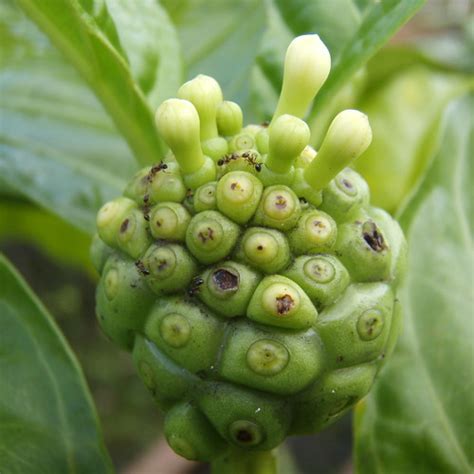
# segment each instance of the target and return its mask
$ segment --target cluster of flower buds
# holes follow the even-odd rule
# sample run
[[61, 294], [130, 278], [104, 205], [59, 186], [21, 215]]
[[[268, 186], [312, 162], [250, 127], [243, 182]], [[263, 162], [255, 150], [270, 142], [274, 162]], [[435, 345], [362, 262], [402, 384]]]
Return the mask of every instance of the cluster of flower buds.
[[336, 420], [368, 392], [383, 361], [394, 347], [400, 321], [400, 310], [395, 291], [404, 270], [406, 242], [398, 224], [385, 211], [370, 206], [368, 184], [348, 166], [367, 149], [372, 139], [368, 118], [358, 110], [344, 110], [334, 118], [317, 153], [310, 145], [310, 129], [302, 119], [330, 72], [330, 53], [316, 34], [297, 37], [287, 50], [281, 96], [270, 124], [243, 126], [243, 113], [236, 103], [224, 100], [220, 85], [212, 78], [201, 74], [178, 89], [178, 98], [166, 100], [155, 113], [158, 132], [171, 149], [168, 155], [157, 158], [157, 163], [139, 171], [126, 187], [123, 196], [105, 204], [97, 215], [98, 234], [93, 243], [92, 256], [101, 277], [97, 292], [97, 315], [105, 334], [132, 353], [139, 374], [165, 413], [165, 433], [171, 447], [186, 458], [208, 460], [221, 456], [233, 445], [245, 449], [268, 450], [280, 444], [288, 435], [316, 432]]

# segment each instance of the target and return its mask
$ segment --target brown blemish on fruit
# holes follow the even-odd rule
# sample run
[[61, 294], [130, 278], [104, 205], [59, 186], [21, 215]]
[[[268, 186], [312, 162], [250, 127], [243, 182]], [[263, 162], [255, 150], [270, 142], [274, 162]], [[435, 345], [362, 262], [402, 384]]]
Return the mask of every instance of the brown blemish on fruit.
[[375, 223], [371, 221], [366, 221], [362, 227], [362, 234], [365, 241], [373, 251], [377, 252], [381, 252], [387, 248], [386, 244], [383, 237]]
[[232, 182], [234, 183], [231, 183], [230, 187], [233, 191], [234, 190], [238, 187], [238, 183], [237, 182]]
[[293, 298], [288, 294], [287, 294], [277, 297], [276, 298], [277, 313], [280, 315], [288, 314], [286, 313], [290, 312], [294, 305], [295, 304]]
[[214, 282], [219, 289], [223, 291], [233, 291], [237, 290], [239, 285], [239, 281], [238, 276], [231, 272], [222, 268], [215, 271], [212, 276]]
[[214, 240], [214, 230], [210, 227], [208, 227], [206, 232], [199, 232], [198, 235], [199, 239], [204, 243], [208, 240]]
[[129, 219], [127, 217], [122, 223], [120, 227], [120, 231], [121, 233], [125, 233], [128, 228], [129, 223]]
[[275, 201], [275, 206], [279, 209], [285, 209], [287, 206], [287, 201], [283, 196], [279, 195], [277, 195]]
[[158, 261], [158, 271], [162, 271], [166, 269], [169, 265], [168, 261], [166, 259], [162, 259]]

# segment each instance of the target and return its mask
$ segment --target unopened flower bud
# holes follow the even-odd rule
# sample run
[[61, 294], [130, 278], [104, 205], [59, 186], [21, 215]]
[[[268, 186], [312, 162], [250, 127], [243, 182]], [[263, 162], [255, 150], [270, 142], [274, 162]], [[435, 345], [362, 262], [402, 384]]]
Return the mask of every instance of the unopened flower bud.
[[316, 157], [306, 168], [304, 174], [305, 179], [315, 189], [322, 189], [344, 168], [357, 158], [367, 149], [371, 142], [372, 138], [372, 131], [366, 115], [356, 110], [345, 110], [337, 115], [331, 124]]
[[200, 124], [200, 136], [203, 141], [216, 137], [218, 133], [216, 120], [218, 107], [223, 101], [222, 91], [217, 81], [209, 76], [200, 74], [193, 79], [183, 84], [178, 91], [178, 97], [187, 100], [193, 104], [199, 114]]
[[224, 101], [219, 105], [217, 112], [217, 125], [220, 136], [230, 136], [238, 134], [242, 128], [243, 122], [243, 116], [242, 111], [239, 105], [234, 102], [228, 101]]
[[329, 73], [331, 65], [330, 53], [317, 34], [303, 35], [294, 39], [289, 46], [286, 53], [282, 88], [276, 111], [273, 116], [272, 127], [276, 119], [283, 114], [290, 114], [301, 118], [305, 115], [310, 104], [325, 81]]

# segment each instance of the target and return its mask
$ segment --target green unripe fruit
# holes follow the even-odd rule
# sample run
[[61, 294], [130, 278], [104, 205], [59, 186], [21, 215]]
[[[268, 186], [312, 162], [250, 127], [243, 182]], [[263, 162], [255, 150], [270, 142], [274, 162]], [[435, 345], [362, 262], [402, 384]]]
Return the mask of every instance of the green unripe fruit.
[[228, 153], [228, 143], [226, 139], [222, 137], [215, 137], [210, 139], [209, 139], [202, 143], [202, 150], [205, 155], [211, 158], [215, 163], [223, 156]]
[[330, 305], [339, 297], [350, 283], [350, 277], [348, 271], [337, 258], [331, 255], [317, 255], [313, 256], [301, 256], [295, 259], [293, 263], [284, 273], [285, 276], [300, 285], [318, 309], [321, 309]]
[[316, 324], [316, 328], [324, 342], [331, 359], [328, 363], [334, 367], [343, 367], [372, 361], [378, 358], [382, 353], [388, 338], [393, 310], [394, 300], [393, 292], [387, 284], [383, 283], [351, 284], [342, 296], [332, 305], [320, 313]]
[[161, 298], [159, 303], [154, 306], [151, 311], [144, 329], [145, 336], [157, 346], [160, 350], [181, 366], [192, 372], [211, 370], [221, 342], [224, 328], [220, 320], [200, 306], [184, 302], [177, 298]]
[[306, 210], [302, 215], [298, 222], [297, 226], [289, 235], [290, 248], [296, 255], [322, 253], [331, 252], [335, 247], [337, 236], [337, 226], [334, 220], [327, 213], [317, 210]]
[[102, 277], [97, 288], [96, 299], [96, 311], [100, 325], [109, 338], [124, 348], [130, 350], [133, 344], [136, 331], [141, 331], [145, 320], [154, 301], [155, 297], [148, 287], [143, 277], [137, 269], [133, 260], [121, 258], [114, 254], [108, 258], [104, 267]]
[[149, 235], [147, 222], [143, 213], [143, 212], [137, 209], [133, 209], [125, 214], [119, 228], [116, 239], [118, 247], [132, 258], [136, 259], [142, 255], [151, 243], [151, 236]]
[[91, 262], [98, 273], [102, 273], [103, 268], [108, 258], [113, 254], [114, 250], [110, 247], [100, 238], [98, 234], [94, 234], [91, 244], [90, 253]]
[[369, 214], [379, 226], [381, 228], [389, 246], [391, 255], [390, 276], [389, 278], [395, 286], [399, 285], [402, 278], [406, 271], [407, 253], [407, 243], [399, 224], [385, 211], [378, 208], [371, 207], [367, 210]]
[[201, 212], [207, 210], [213, 210], [217, 208], [216, 193], [217, 181], [212, 181], [201, 186], [197, 188], [193, 196], [193, 209], [197, 212]]
[[97, 215], [96, 221], [98, 234], [105, 243], [111, 247], [116, 248], [118, 247], [116, 238], [123, 221], [124, 216], [129, 212], [137, 207], [135, 202], [125, 197], [120, 197], [104, 204], [100, 209]]
[[204, 389], [202, 394], [198, 396], [198, 405], [223, 438], [227, 440], [231, 445], [246, 449], [268, 450], [273, 448], [282, 442], [286, 435], [290, 421], [290, 414], [285, 408], [285, 403], [284, 399], [260, 392], [241, 388], [237, 385], [213, 382], [207, 385]]
[[196, 291], [200, 299], [209, 307], [224, 317], [232, 317], [245, 315], [248, 304], [252, 295], [261, 279], [260, 275], [246, 266], [232, 261], [228, 261], [205, 271], [197, 280], [198, 285], [194, 289], [190, 288], [192, 292]]
[[196, 460], [207, 461], [214, 458], [225, 450], [226, 446], [225, 442], [218, 434], [200, 410], [188, 402], [185, 402], [174, 406], [167, 414], [165, 418], [164, 433], [170, 447], [178, 454], [190, 460]]
[[288, 278], [278, 275], [266, 276], [260, 283], [253, 295], [248, 307], [247, 316], [253, 320], [265, 324], [294, 329], [305, 329], [314, 325], [318, 314], [316, 309], [300, 286]]
[[146, 386], [151, 392], [157, 403], [164, 409], [169, 409], [175, 402], [180, 400], [187, 396], [186, 394], [198, 383], [198, 378], [175, 363], [158, 349], [154, 343], [137, 334], [133, 348], [133, 358], [138, 374], [141, 378]]
[[242, 171], [250, 173], [259, 178], [262, 168], [262, 158], [259, 153], [254, 150], [244, 149], [246, 150], [237, 151], [224, 156], [217, 162], [218, 168], [218, 176], [221, 177], [230, 172], [237, 171]]
[[223, 214], [239, 224], [243, 224], [249, 221], [255, 212], [262, 194], [263, 187], [260, 181], [252, 174], [241, 171], [234, 171], [224, 175], [219, 181], [217, 185], [216, 195], [217, 207]]
[[371, 130], [366, 116], [352, 109], [341, 112], [333, 121], [318, 151], [309, 146], [309, 126], [301, 119], [329, 73], [330, 54], [317, 35], [306, 35], [293, 40], [287, 52], [281, 95], [271, 123], [244, 126], [240, 106], [224, 100], [218, 82], [203, 74], [181, 86], [178, 99], [167, 99], [156, 111], [156, 129], [171, 149], [153, 165], [138, 171], [120, 197], [104, 205], [97, 215], [98, 236], [94, 238], [90, 254], [101, 276], [97, 291], [97, 314], [103, 330], [120, 345], [132, 352], [137, 371], [165, 414], [164, 432], [171, 447], [179, 454], [190, 459], [212, 461], [212, 471], [241, 474], [268, 469], [269, 474], [275, 472], [275, 460], [268, 451], [276, 447], [289, 435], [319, 431], [340, 417], [369, 391], [375, 376], [395, 346], [401, 323], [401, 309], [395, 293], [405, 270], [407, 245], [399, 225], [384, 211], [370, 206], [368, 184], [354, 171], [345, 167], [360, 155], [371, 142]]
[[357, 173], [351, 169], [347, 168], [336, 176], [323, 191], [322, 196], [322, 202], [320, 208], [331, 215], [338, 222], [343, 222], [348, 220], [362, 208], [368, 206], [370, 197], [368, 186], [364, 179]]
[[[317, 383], [302, 393], [295, 404], [295, 414], [291, 430], [292, 434], [309, 434], [321, 430], [324, 426], [337, 420], [343, 415], [359, 400], [369, 392], [376, 374], [376, 367], [374, 363], [336, 370], [327, 374]], [[317, 411], [312, 407], [318, 407]]]
[[216, 262], [228, 256], [236, 243], [239, 233], [239, 228], [240, 227], [217, 211], [205, 211], [196, 215], [192, 218], [187, 230], [186, 237], [186, 244], [191, 253], [202, 263], [208, 264]]
[[287, 231], [295, 226], [300, 216], [301, 212], [300, 202], [297, 196], [289, 187], [281, 185], [277, 185], [266, 188], [263, 194], [254, 219], [254, 224], [275, 228], [280, 230]]
[[183, 205], [177, 203], [169, 202], [158, 204], [151, 209], [149, 216], [149, 221], [150, 231], [153, 237], [157, 239], [169, 240], [173, 241], [184, 242], [187, 228], [191, 218], [190, 214]]
[[360, 282], [381, 281], [386, 280], [390, 277], [391, 263], [391, 250], [389, 243], [382, 230], [375, 221], [367, 217], [362, 214], [352, 221], [339, 226], [336, 247], [336, 253], [349, 271], [354, 280]]
[[295, 333], [263, 326], [258, 326], [242, 321], [235, 324], [234, 337], [228, 339], [223, 349], [219, 373], [226, 379], [247, 386], [277, 394], [287, 395], [299, 392], [316, 379], [323, 366], [323, 352], [320, 339], [312, 329]]
[[171, 293], [180, 289], [188, 285], [197, 271], [197, 267], [192, 257], [182, 246], [173, 244], [154, 244], [149, 247], [138, 266], [146, 277], [146, 281], [152, 290], [158, 294]]
[[278, 231], [261, 227], [251, 227], [244, 234], [236, 252], [235, 257], [240, 261], [248, 264], [258, 270], [267, 273], [275, 273], [287, 266], [290, 259], [290, 253], [288, 243], [284, 235]]
[[228, 149], [230, 153], [235, 152], [252, 150], [256, 149], [256, 141], [254, 137], [250, 134], [246, 132], [242, 131], [242, 132], [238, 134], [231, 138], [231, 139], [228, 143]]
[[124, 191], [124, 195], [134, 200], [140, 205], [146, 206], [165, 201], [180, 202], [183, 200], [186, 194], [186, 189], [178, 165], [174, 162], [161, 162], [149, 167], [139, 170], [129, 183]]

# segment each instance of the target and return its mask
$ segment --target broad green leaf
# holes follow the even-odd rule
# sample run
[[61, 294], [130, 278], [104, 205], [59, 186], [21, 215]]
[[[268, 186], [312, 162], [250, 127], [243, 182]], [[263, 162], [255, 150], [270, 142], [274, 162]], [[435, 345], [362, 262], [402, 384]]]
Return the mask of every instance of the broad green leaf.
[[321, 38], [330, 51], [333, 58], [337, 57], [346, 44], [352, 39], [359, 26], [361, 19], [360, 10], [353, 0], [332, 0], [329, 8], [327, 1], [321, 0], [308, 2], [307, 0], [273, 0], [280, 13], [284, 21], [288, 26], [294, 36], [310, 33], [317, 33]]
[[53, 320], [20, 276], [4, 257], [0, 256], [0, 355], [0, 377], [1, 381], [0, 400], [0, 471], [9, 474], [68, 473], [80, 474], [112, 472], [111, 464], [103, 442], [93, 404], [80, 368], [74, 356]]
[[175, 95], [182, 81], [182, 67], [180, 47], [176, 31], [165, 9], [155, 0], [141, 0], [137, 1], [121, 0], [106, 0], [108, 11], [113, 21], [130, 66], [132, 73], [140, 88], [146, 96], [151, 107], [154, 111], [162, 101]]
[[472, 113], [474, 101], [472, 97], [455, 100], [445, 115], [442, 145], [422, 185], [401, 217], [401, 222], [409, 241], [409, 270], [401, 297], [405, 315], [403, 332], [396, 350], [367, 399], [357, 408], [355, 424], [357, 469], [361, 474], [392, 473], [448, 474], [473, 472], [474, 466], [474, 451], [471, 443], [474, 438], [474, 364], [472, 343], [474, 339], [472, 273], [474, 267], [473, 248], [473, 194], [472, 147], [474, 132]]
[[53, 0], [46, 0], [39, 2], [32, 0], [19, 0], [18, 3], [52, 40], [65, 56], [76, 68], [102, 102], [135, 155], [135, 159], [142, 164], [156, 162], [166, 150], [156, 131], [152, 111], [143, 93], [135, 82], [128, 64], [121, 53], [100, 28], [94, 18], [81, 4], [78, 0], [61, 1]]
[[0, 167], [0, 190], [8, 189], [11, 195], [13, 191], [18, 195], [24, 196], [68, 221], [78, 228], [92, 232], [95, 226], [95, 213], [103, 202], [121, 192], [127, 179], [136, 167], [126, 145], [96, 99], [78, 78], [77, 74], [51, 45], [45, 36], [10, 3], [0, 4], [0, 39], [5, 52], [1, 57], [0, 66]]
[[0, 245], [6, 242], [23, 242], [35, 245], [53, 259], [69, 266], [73, 266], [82, 270], [86, 269], [92, 277], [97, 273], [92, 267], [89, 254], [90, 236], [80, 231], [62, 219], [29, 203], [13, 199], [0, 198]]
[[367, 8], [362, 21], [352, 37], [346, 42], [338, 54], [332, 57], [332, 68], [328, 79], [316, 97], [310, 116], [310, 121], [314, 120], [320, 110], [324, 108], [332, 98], [352, 77], [394, 34], [423, 4], [425, 0], [383, 0]]
[[[355, 106], [368, 115], [373, 132], [373, 142], [365, 154], [355, 163], [355, 167], [367, 180], [371, 190], [372, 202], [376, 205], [394, 213], [420, 180], [439, 143], [440, 119], [447, 103], [454, 97], [467, 89], [466, 80], [462, 77], [437, 71], [422, 65], [417, 65], [406, 68], [384, 80], [375, 78], [373, 83], [369, 74], [367, 89], [368, 93]], [[379, 63], [377, 68], [384, 69], [386, 55], [382, 54], [372, 62]]]
[[221, 85], [226, 99], [238, 102], [246, 111], [249, 106], [251, 72], [265, 26], [265, 11], [264, 2], [260, 0], [245, 0], [237, 2], [233, 0], [196, 0], [180, 2], [176, 5], [172, 2], [164, 2], [172, 17], [178, 32], [187, 69], [186, 74], [188, 79], [202, 73], [214, 77]]

